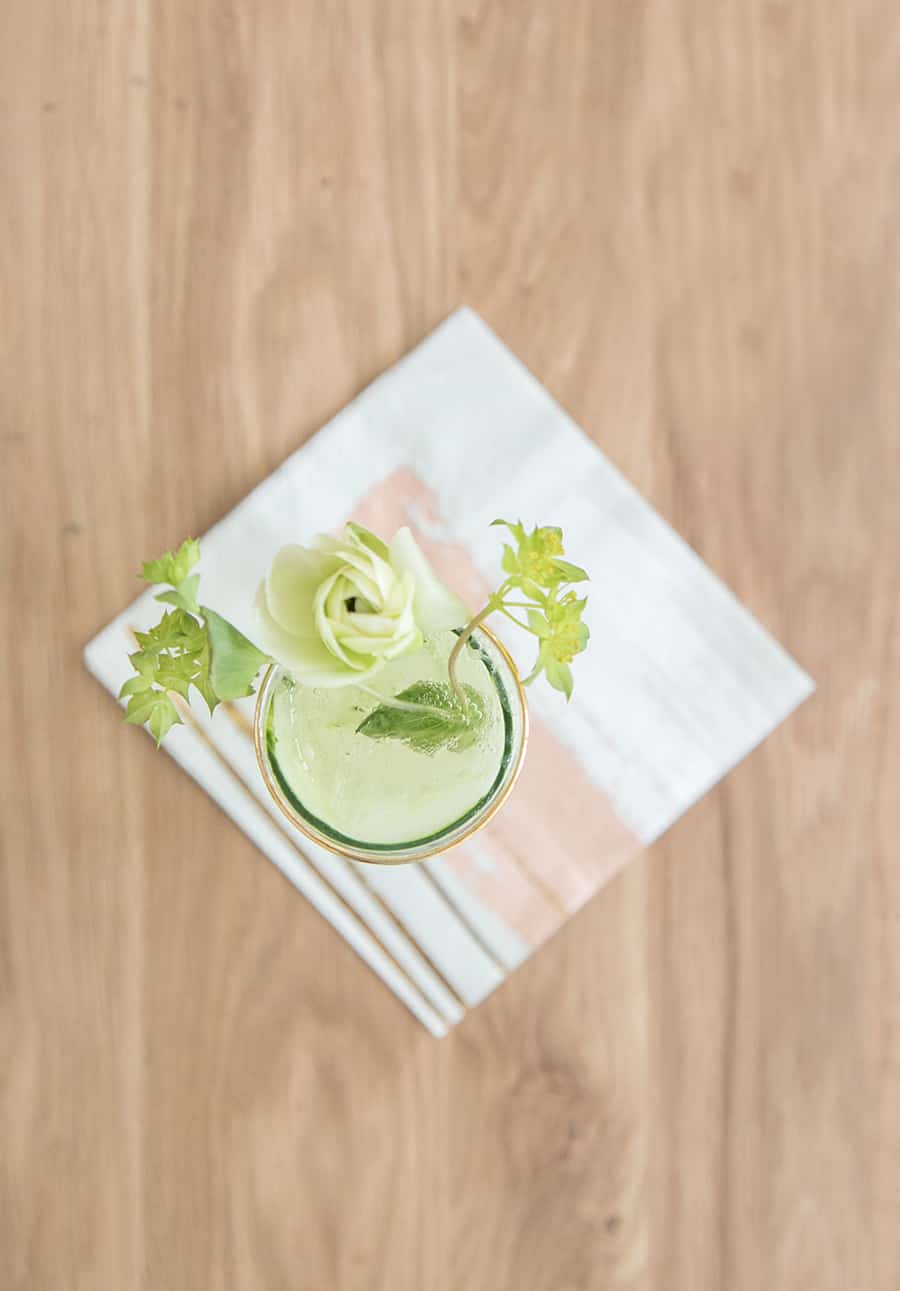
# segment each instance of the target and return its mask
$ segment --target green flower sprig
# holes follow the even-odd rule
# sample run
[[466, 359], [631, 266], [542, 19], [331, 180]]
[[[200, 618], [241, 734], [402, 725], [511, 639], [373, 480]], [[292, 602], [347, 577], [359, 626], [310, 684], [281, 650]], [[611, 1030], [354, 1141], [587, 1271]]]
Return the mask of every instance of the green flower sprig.
[[155, 599], [174, 608], [165, 612], [158, 624], [145, 632], [134, 632], [139, 649], [128, 656], [135, 672], [122, 686], [118, 697], [128, 699], [124, 721], [147, 726], [159, 745], [170, 728], [182, 721], [171, 694], [188, 701], [191, 687], [195, 687], [212, 713], [219, 702], [252, 694], [255, 677], [269, 658], [223, 617], [197, 602], [200, 575], [190, 573], [201, 557], [198, 541], [188, 538], [178, 550], [144, 563], [140, 577], [150, 584], [167, 584], [169, 589], [156, 594]]
[[562, 530], [554, 526], [538, 526], [528, 533], [521, 523], [497, 519], [492, 525], [507, 527], [516, 545], [504, 544], [502, 567], [508, 577], [490, 597], [485, 607], [470, 620], [457, 639], [448, 663], [451, 683], [460, 703], [465, 708], [465, 695], [456, 676], [457, 659], [472, 633], [493, 613], [501, 613], [520, 628], [536, 637], [539, 643], [535, 665], [523, 684], [529, 685], [542, 673], [553, 687], [570, 699], [573, 691], [572, 660], [587, 647], [590, 633], [582, 618], [587, 602], [587, 597], [579, 598], [571, 586], [590, 579], [585, 570], [565, 559]]

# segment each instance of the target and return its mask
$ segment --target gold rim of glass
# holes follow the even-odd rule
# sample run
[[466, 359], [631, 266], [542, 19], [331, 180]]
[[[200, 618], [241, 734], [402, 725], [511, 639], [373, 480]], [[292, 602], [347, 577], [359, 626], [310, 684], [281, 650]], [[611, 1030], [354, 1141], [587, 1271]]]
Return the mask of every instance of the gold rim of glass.
[[314, 830], [287, 802], [272, 770], [265, 746], [265, 729], [270, 699], [269, 692], [274, 678], [282, 666], [276, 663], [269, 664], [259, 688], [254, 717], [254, 743], [257, 763], [268, 792], [291, 825], [310, 841], [337, 855], [359, 862], [377, 865], [394, 865], [418, 863], [450, 850], [470, 838], [484, 827], [504, 804], [515, 786], [522, 768], [529, 735], [529, 715], [524, 688], [516, 666], [507, 648], [483, 623], [474, 634], [487, 637], [506, 665], [513, 681], [521, 718], [521, 735], [511, 768], [494, 797], [487, 802], [479, 815], [460, 833], [454, 836], [452, 826], [447, 829], [447, 841], [439, 836], [420, 849], [414, 845], [398, 845], [397, 849], [417, 853], [412, 856], [391, 857], [390, 852], [378, 853], [344, 845]]

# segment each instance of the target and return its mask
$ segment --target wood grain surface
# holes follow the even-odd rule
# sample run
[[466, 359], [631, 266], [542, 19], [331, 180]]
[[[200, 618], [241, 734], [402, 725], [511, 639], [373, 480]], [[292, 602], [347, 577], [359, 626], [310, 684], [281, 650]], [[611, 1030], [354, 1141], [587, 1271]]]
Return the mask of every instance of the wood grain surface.
[[[893, 1291], [900, 1283], [900, 564], [900, 14], [891, 0], [432, 0], [30, 0], [0, 0], [0, 456], [4, 657], [0, 919], [0, 1286], [11, 1291], [577, 1291]], [[819, 694], [448, 1038], [435, 1042], [190, 781], [131, 730], [80, 664], [81, 645], [133, 595], [139, 559], [216, 519], [317, 426], [460, 301], [472, 304], [818, 681]]]

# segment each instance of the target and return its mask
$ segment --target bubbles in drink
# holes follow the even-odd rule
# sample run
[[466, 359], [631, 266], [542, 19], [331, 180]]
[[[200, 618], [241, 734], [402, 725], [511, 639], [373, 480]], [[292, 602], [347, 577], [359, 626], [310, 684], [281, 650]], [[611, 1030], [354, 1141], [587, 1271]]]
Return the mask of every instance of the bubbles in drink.
[[368, 715], [409, 688], [425, 681], [447, 690], [447, 659], [456, 637], [447, 632], [428, 639], [423, 650], [393, 661], [365, 685], [319, 690], [284, 681], [273, 700], [271, 730], [276, 742], [272, 753], [282, 780], [302, 810], [332, 831], [363, 844], [401, 844], [427, 838], [467, 816], [489, 794], [502, 768], [507, 734], [508, 709], [499, 679], [479, 647], [464, 649], [458, 671], [459, 681], [473, 689], [485, 715], [473, 739], [446, 744], [428, 751], [397, 738], [370, 738], [357, 730]]

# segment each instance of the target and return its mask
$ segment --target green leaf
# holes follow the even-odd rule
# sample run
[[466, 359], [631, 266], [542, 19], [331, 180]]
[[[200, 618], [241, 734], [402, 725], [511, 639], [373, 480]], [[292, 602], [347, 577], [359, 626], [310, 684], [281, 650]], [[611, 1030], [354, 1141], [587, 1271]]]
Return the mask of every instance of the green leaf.
[[220, 700], [229, 700], [253, 694], [253, 684], [259, 671], [270, 659], [229, 622], [208, 608], [203, 606], [202, 612], [205, 618], [210, 652], [209, 676], [212, 689]]
[[147, 583], [167, 583], [177, 588], [187, 577], [200, 558], [200, 548], [198, 540], [187, 538], [175, 552], [167, 552], [155, 559], [143, 563], [141, 576]]
[[575, 583], [589, 580], [589, 576], [584, 569], [566, 560], [557, 557], [553, 559], [552, 564], [554, 568], [564, 582], [569, 583]]
[[219, 698], [213, 689], [207, 672], [194, 677], [193, 684], [207, 705], [210, 715], [212, 715], [219, 702]]
[[186, 608], [182, 600], [178, 591], [171, 589], [155, 595], [154, 598], [158, 602], [170, 604], [182, 608]]
[[193, 614], [199, 613], [199, 606], [197, 602], [197, 591], [199, 584], [200, 576], [195, 574], [184, 579], [176, 589], [162, 592], [156, 595], [154, 599], [160, 602], [171, 604]]
[[182, 658], [167, 658], [161, 660], [156, 675], [156, 682], [165, 691], [173, 691], [187, 700], [191, 683], [192, 660], [186, 661]]
[[532, 631], [542, 638], [546, 638], [550, 636], [552, 631], [545, 614], [537, 610], [528, 610], [528, 621]]
[[165, 612], [160, 621], [152, 628], [144, 632], [137, 631], [134, 635], [144, 654], [149, 656], [161, 653], [170, 648], [181, 644], [197, 626], [192, 618], [180, 609]]
[[124, 721], [131, 724], [141, 725], [146, 724], [156, 740], [158, 746], [165, 735], [172, 726], [180, 723], [181, 719], [173, 702], [164, 692], [154, 689], [132, 696], [127, 707]]
[[509, 574], [514, 575], [518, 574], [520, 566], [518, 558], [512, 547], [508, 544], [504, 544], [503, 555], [501, 566], [504, 571]]
[[546, 598], [543, 590], [534, 580], [528, 577], [523, 577], [518, 581], [518, 585], [528, 598], [540, 604], [544, 602]]
[[388, 703], [383, 703], [367, 715], [357, 728], [357, 732], [373, 739], [397, 739], [416, 751], [431, 755], [444, 748], [456, 752], [472, 746], [485, 719], [486, 711], [482, 698], [473, 687], [465, 684], [464, 689], [468, 702], [468, 710], [464, 712], [449, 684], [422, 680], [395, 695], [395, 700], [404, 705], [420, 706], [419, 711], [412, 707], [396, 707]]
[[119, 692], [118, 697], [120, 699], [137, 694], [149, 689], [151, 682], [149, 678], [143, 675], [137, 674], [127, 679], [123, 684]]
[[210, 651], [207, 639], [197, 657], [196, 670], [192, 679], [192, 683], [206, 703], [211, 716], [214, 712], [220, 700], [212, 686], [209, 673], [210, 667]]
[[124, 721], [131, 724], [142, 724], [147, 721], [161, 693], [155, 689], [149, 689], [131, 697], [127, 706]]
[[173, 725], [180, 724], [182, 720], [172, 701], [165, 695], [155, 706], [147, 722], [147, 726], [154, 737], [158, 747], [164, 737]]
[[195, 654], [206, 648], [208, 640], [206, 625], [185, 611], [179, 610], [176, 613], [180, 621], [174, 637], [173, 645], [178, 650]]
[[149, 685], [155, 676], [156, 668], [156, 657], [152, 653], [148, 653], [143, 650], [139, 650], [128, 656], [133, 668]]
[[546, 661], [544, 670], [548, 681], [551, 686], [565, 694], [567, 701], [571, 698], [573, 687], [573, 680], [571, 668], [567, 663], [561, 663], [552, 658]]

